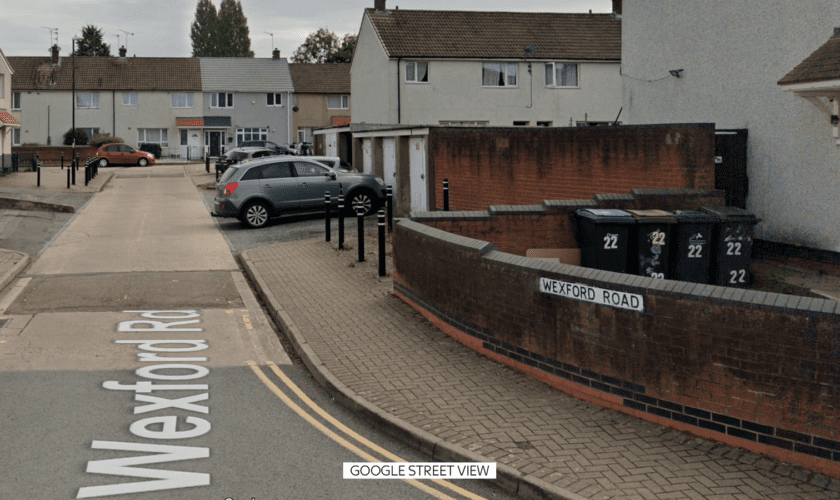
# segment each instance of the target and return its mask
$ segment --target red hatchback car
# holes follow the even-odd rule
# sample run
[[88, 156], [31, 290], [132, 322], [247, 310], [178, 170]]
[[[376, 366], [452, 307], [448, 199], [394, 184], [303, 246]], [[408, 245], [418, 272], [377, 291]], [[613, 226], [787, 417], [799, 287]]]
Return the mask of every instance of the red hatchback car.
[[110, 164], [125, 164], [132, 165], [136, 164], [142, 167], [156, 162], [153, 154], [138, 150], [126, 144], [105, 144], [98, 149], [97, 154], [97, 160], [100, 167], [106, 167]]

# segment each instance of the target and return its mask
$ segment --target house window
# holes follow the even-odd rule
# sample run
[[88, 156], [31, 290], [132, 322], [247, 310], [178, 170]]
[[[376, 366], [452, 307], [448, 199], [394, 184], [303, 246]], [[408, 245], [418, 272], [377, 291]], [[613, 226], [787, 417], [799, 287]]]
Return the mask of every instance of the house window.
[[545, 68], [546, 86], [553, 87], [578, 87], [578, 64], [574, 63], [546, 63]]
[[181, 129], [180, 132], [180, 145], [183, 146], [187, 146], [188, 144], [188, 130], [186, 129]]
[[278, 93], [267, 93], [267, 106], [282, 106], [282, 94]]
[[160, 145], [162, 147], [168, 147], [168, 129], [146, 129], [140, 128], [138, 131], [138, 144], [143, 144], [147, 143]]
[[551, 121], [537, 121], [536, 123], [538, 127], [551, 127], [553, 122]]
[[518, 65], [515, 63], [484, 63], [482, 69], [482, 84], [486, 87], [517, 87], [517, 71]]
[[21, 141], [21, 137], [20, 128], [16, 128], [12, 129], [12, 145], [15, 146], [19, 146]]
[[12, 94], [12, 104], [11, 109], [14, 110], [20, 110], [21, 108], [21, 94], [20, 92], [16, 92]]
[[300, 127], [302, 128], [298, 128], [298, 141], [299, 143], [308, 142], [312, 142], [306, 138], [311, 136], [311, 130], [313, 129], [306, 127]]
[[406, 62], [406, 82], [415, 83], [428, 83], [428, 62]]
[[236, 139], [238, 145], [244, 141], [259, 140], [267, 140], [268, 128], [236, 128]]
[[193, 93], [172, 93], [172, 108], [193, 108]]
[[5, 98], [4, 75], [0, 73], [0, 98]]
[[87, 134], [88, 140], [89, 140], [95, 135], [100, 133], [100, 128], [88, 128], [78, 127], [82, 130]]
[[123, 101], [123, 105], [128, 106], [137, 106], [137, 92], [122, 92]]
[[233, 93], [212, 93], [210, 107], [213, 108], [233, 108]]
[[438, 123], [443, 126], [488, 126], [490, 121], [480, 121], [458, 120], [443, 120]]
[[76, 108], [99, 108], [99, 92], [81, 92], [76, 94]]
[[328, 109], [349, 109], [349, 95], [329, 95], [328, 98]]
[[513, 124], [513, 126], [523, 126], [521, 127], [529, 126], [531, 122], [527, 121], [514, 121]]

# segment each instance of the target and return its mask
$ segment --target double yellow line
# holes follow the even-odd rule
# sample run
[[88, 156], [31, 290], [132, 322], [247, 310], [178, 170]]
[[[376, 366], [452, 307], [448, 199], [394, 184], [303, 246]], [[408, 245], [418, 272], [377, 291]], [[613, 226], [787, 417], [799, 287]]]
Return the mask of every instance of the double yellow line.
[[[273, 382], [268, 377], [260, 368], [256, 362], [248, 361], [248, 364], [261, 381], [291, 409], [325, 435], [343, 447], [365, 460], [372, 462], [377, 462], [381, 461], [328, 428], [298, 405]], [[314, 412], [341, 432], [367, 448], [394, 462], [406, 462], [406, 461], [363, 437], [337, 420], [317, 405], [272, 362], [266, 364], [282, 382], [307, 406]], [[445, 480], [436, 479], [431, 481], [463, 497], [473, 500], [486, 500]], [[436, 498], [444, 500], [455, 500], [455, 499], [416, 480], [406, 479], [404, 481]]]

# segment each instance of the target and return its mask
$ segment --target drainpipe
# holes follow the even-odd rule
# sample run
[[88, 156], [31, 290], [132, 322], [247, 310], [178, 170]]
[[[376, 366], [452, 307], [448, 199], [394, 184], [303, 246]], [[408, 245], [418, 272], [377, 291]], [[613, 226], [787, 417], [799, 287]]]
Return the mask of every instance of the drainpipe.
[[398, 57], [397, 60], [398, 64], [397, 65], [397, 101], [398, 99], [397, 106], [398, 116], [397, 123], [401, 125], [401, 93], [400, 70], [400, 65], [401, 57]]
[[291, 93], [287, 92], [286, 94], [287, 110], [287, 144], [292, 145], [291, 136]]
[[116, 138], [116, 129], [115, 122], [116, 124], [115, 113], [116, 106], [115, 93], [115, 89], [113, 89], [112, 92], [112, 136]]

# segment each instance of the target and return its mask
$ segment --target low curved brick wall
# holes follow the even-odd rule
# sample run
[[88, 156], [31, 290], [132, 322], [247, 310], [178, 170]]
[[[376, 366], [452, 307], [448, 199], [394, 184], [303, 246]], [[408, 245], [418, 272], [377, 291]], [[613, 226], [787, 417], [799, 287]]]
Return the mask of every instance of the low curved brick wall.
[[[479, 352], [518, 369], [576, 397], [644, 419], [796, 463], [833, 477], [840, 477], [840, 310], [833, 301], [626, 275], [530, 259], [497, 250], [492, 244], [441, 230], [406, 219], [396, 225], [394, 247], [394, 292], [444, 331]], [[540, 287], [541, 278], [639, 296], [644, 304], [642, 312], [557, 296]]]

